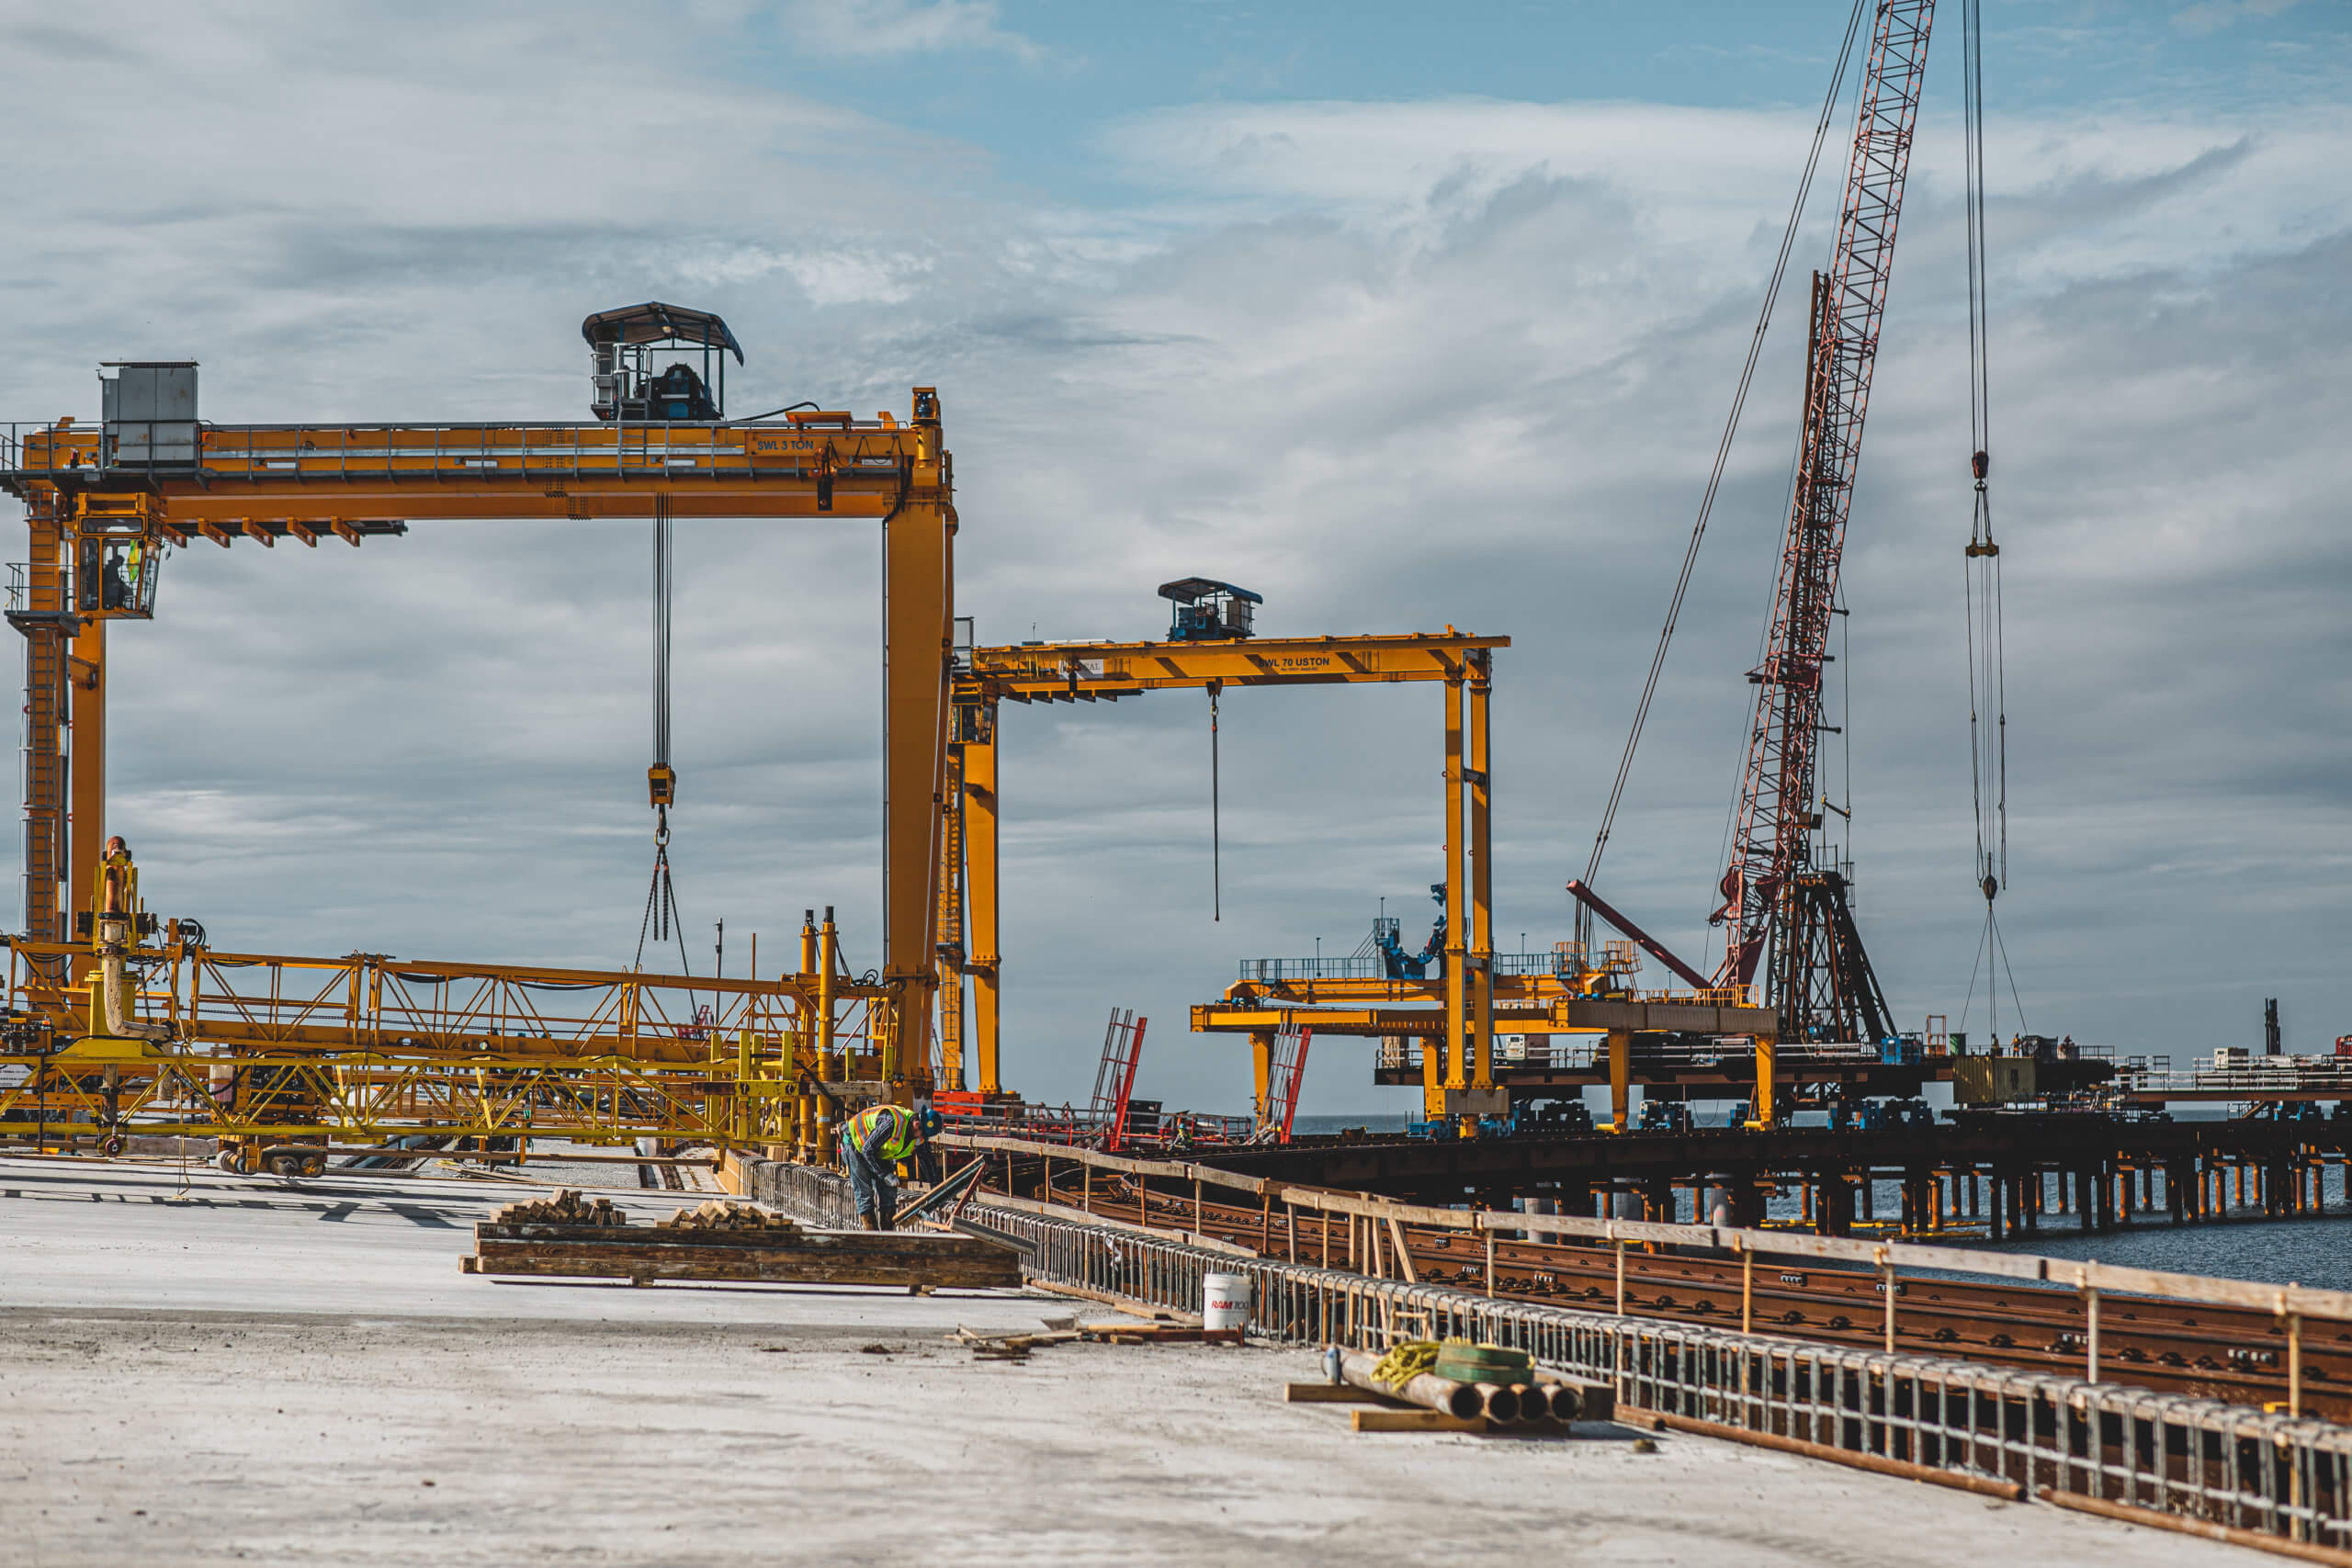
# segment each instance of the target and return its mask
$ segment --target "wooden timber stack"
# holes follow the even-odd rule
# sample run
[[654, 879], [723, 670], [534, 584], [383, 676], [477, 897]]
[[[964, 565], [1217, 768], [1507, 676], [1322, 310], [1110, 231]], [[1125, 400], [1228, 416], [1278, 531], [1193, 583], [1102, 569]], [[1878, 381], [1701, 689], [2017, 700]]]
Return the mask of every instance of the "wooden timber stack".
[[749, 1205], [708, 1204], [652, 1225], [634, 1225], [545, 1203], [514, 1204], [476, 1225], [475, 1252], [460, 1259], [461, 1271], [480, 1275], [625, 1279], [635, 1284], [684, 1280], [884, 1286], [914, 1289], [1018, 1288], [1022, 1281], [1015, 1249], [959, 1234], [815, 1230]]

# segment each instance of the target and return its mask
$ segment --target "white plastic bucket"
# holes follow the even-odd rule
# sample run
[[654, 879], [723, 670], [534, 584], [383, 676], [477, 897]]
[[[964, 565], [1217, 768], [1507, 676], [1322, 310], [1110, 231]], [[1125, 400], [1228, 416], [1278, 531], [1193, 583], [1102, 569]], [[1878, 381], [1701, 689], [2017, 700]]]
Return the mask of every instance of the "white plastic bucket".
[[1203, 1325], [1207, 1330], [1246, 1329], [1250, 1316], [1251, 1283], [1250, 1277], [1245, 1274], [1212, 1272], [1204, 1275]]

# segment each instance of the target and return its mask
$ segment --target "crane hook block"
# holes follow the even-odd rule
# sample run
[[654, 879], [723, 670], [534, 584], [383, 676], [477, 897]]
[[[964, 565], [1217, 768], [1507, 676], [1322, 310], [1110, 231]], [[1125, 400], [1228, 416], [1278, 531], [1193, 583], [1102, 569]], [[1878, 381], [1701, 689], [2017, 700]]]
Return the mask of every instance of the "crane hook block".
[[1989, 476], [1989, 454], [1984, 450], [1978, 450], [1972, 457], [1972, 467], [1973, 477], [1978, 481], [1984, 481]]
[[648, 776], [650, 805], [658, 809], [663, 809], [673, 804], [675, 798], [676, 774], [673, 769], [665, 765], [657, 765], [649, 769]]

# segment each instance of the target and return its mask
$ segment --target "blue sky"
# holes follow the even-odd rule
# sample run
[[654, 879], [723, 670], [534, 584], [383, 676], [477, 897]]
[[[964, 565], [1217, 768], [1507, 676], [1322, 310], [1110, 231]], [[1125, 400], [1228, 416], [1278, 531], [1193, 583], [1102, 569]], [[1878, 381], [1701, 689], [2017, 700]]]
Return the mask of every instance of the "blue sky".
[[[1263, 592], [1267, 634], [1469, 628], [1514, 637], [1497, 671], [1498, 927], [1541, 944], [1567, 931], [1564, 880], [1580, 871], [1793, 187], [1844, 6], [990, 6], [979, 0], [334, 6], [246, 0], [233, 27], [164, 3], [88, 16], [0, 6], [0, 124], [21, 149], [0, 276], [12, 326], [0, 418], [94, 417], [98, 360], [194, 355], [213, 420], [576, 418], [585, 412], [584, 314], [651, 297], [721, 310], [748, 347], [734, 406], [904, 407], [910, 385], [940, 387], [959, 482], [958, 602], [988, 639], [1154, 635], [1159, 581], [1201, 573]], [[2176, 1057], [2255, 1038], [2262, 997], [2278, 996], [2297, 1049], [2351, 1030], [2352, 538], [2342, 526], [2352, 345], [2352, 6], [2327, 3], [1986, 4], [1996, 454], [2009, 598], [2012, 874], [2003, 913], [2032, 1027]], [[363, 552], [191, 548], [166, 565], [164, 614], [114, 643], [113, 820], [139, 845], [151, 897], [239, 949], [616, 964], [633, 950], [647, 876], [645, 540], [634, 526], [434, 525]], [[1083, 1094], [1109, 1007], [1154, 1019], [1144, 1089], [1175, 1104], [1239, 1105], [1239, 1052], [1181, 1028], [1247, 958], [1351, 949], [1381, 903], [1410, 908], [1438, 871], [1435, 695], [1392, 690], [1235, 694], [1224, 704], [1225, 920], [1208, 919], [1205, 713], [1182, 697], [1012, 717], [1006, 762], [1007, 1072], [1035, 1095]], [[1941, 7], [1849, 549], [1860, 908], [1898, 1017], [1962, 1013], [1974, 940], [1958, 547], [1968, 534], [1955, 3]], [[781, 952], [804, 907], [837, 905], [857, 964], [877, 963], [878, 592], [873, 536], [827, 525], [681, 530], [674, 865], [688, 923]], [[1702, 956], [1793, 440], [1796, 344], [1771, 340], [1602, 881], [1611, 898], [1678, 946]], [[1339, 1045], [1308, 1075], [1308, 1111], [1396, 1109]], [[1826, 260], [1815, 222], [1795, 265]]]
[[[1471, 97], [1540, 102], [1611, 99], [1711, 107], [1808, 107], [1819, 100], [1847, 15], [1844, 5], [1676, 3], [1346, 4], [1327, 0], [1263, 6], [1176, 0], [1160, 4], [1012, 4], [825, 6], [834, 22], [812, 27], [810, 9], [780, 8], [747, 17], [741, 44], [722, 54], [718, 69], [744, 84], [778, 85], [988, 150], [1001, 176], [1064, 200], [1132, 200], [1151, 194], [1100, 152], [1093, 132], [1126, 116], [1187, 104]], [[1986, 95], [1992, 112], [2236, 106], [2338, 98], [2352, 61], [2352, 8], [2330, 3], [2165, 5], [2094, 0], [1991, 0], [1985, 7]], [[1940, 8], [1928, 92], [1948, 111], [1959, 102], [1959, 4], [1952, 0]], [[932, 47], [888, 47], [910, 36], [935, 40]]]

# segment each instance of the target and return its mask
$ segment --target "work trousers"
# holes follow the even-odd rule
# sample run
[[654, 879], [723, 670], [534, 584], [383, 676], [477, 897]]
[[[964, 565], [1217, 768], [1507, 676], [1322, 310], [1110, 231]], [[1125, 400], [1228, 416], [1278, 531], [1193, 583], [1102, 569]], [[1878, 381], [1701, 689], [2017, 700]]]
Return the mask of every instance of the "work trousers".
[[875, 1163], [860, 1149], [844, 1140], [840, 1151], [853, 1188], [857, 1213], [876, 1215], [880, 1227], [887, 1229], [894, 1225], [897, 1197], [896, 1182], [891, 1170]]

